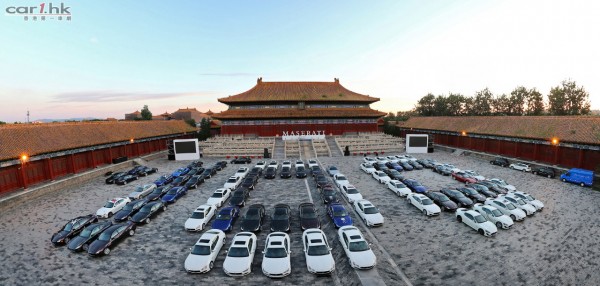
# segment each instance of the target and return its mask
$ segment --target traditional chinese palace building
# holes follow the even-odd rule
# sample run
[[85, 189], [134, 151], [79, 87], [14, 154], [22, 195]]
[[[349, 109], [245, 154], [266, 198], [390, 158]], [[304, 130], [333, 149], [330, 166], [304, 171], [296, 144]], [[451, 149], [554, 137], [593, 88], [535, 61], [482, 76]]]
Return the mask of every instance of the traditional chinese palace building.
[[379, 101], [379, 98], [372, 97], [351, 91], [342, 86], [337, 78], [332, 82], [264, 82], [259, 78], [256, 85], [248, 91], [238, 94], [219, 99], [219, 102], [229, 105], [228, 110], [214, 114], [213, 118], [221, 120], [221, 135], [240, 134], [262, 136], [309, 135], [341, 135], [346, 133], [369, 132], [378, 132], [378, 119], [387, 114], [370, 108], [370, 104]]

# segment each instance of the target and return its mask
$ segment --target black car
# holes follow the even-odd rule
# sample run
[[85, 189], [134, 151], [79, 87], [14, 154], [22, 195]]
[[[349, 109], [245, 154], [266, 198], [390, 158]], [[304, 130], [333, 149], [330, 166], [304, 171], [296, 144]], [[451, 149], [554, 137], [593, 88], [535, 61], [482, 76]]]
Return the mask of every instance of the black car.
[[474, 205], [474, 203], [471, 199], [467, 198], [464, 194], [456, 190], [452, 189], [442, 189], [441, 192], [457, 204], [459, 207], [470, 208]]
[[255, 174], [257, 176], [262, 176], [263, 174], [263, 169], [259, 167], [254, 167], [251, 169], [250, 170], [248, 174], [249, 175]]
[[171, 182], [171, 186], [185, 186], [186, 182], [191, 179], [191, 176], [186, 174], [178, 177], [173, 180], [173, 182]]
[[418, 170], [422, 170], [423, 168], [423, 166], [416, 161], [412, 160], [409, 160], [408, 162], [414, 169]]
[[443, 210], [446, 211], [455, 211], [458, 207], [458, 205], [447, 197], [447, 196], [439, 192], [431, 191], [429, 191], [424, 194], [428, 197], [437, 205]]
[[537, 168], [533, 168], [532, 173], [537, 175], [544, 176], [550, 178], [554, 178], [555, 176], [555, 172], [553, 168], [547, 167], [539, 167]]
[[254, 189], [256, 184], [258, 181], [258, 174], [252, 175], [249, 174], [242, 182], [241, 185], [243, 188], [252, 189]]
[[509, 161], [505, 158], [500, 157], [496, 157], [494, 160], [490, 161], [491, 164], [504, 167], [508, 167], [510, 165]]
[[310, 167], [310, 172], [313, 177], [314, 177], [320, 174], [324, 174], [323, 173], [322, 169], [318, 166], [314, 166]]
[[282, 168], [280, 172], [280, 178], [291, 178], [292, 174], [291, 168], [286, 166], [287, 167], [282, 167]]
[[321, 198], [324, 204], [334, 203], [335, 202], [339, 202], [339, 200], [337, 196], [337, 193], [334, 187], [332, 186], [328, 186], [323, 188], [322, 188], [320, 192]]
[[140, 168], [137, 174], [139, 175], [137, 176], [148, 176], [148, 175], [156, 173], [158, 170], [157, 168], [153, 168], [144, 166], [141, 168]]
[[474, 189], [485, 196], [489, 198], [495, 198], [497, 197], [497, 193], [494, 192], [489, 190], [485, 185], [477, 184], [470, 184], [469, 187]]
[[82, 230], [79, 235], [71, 239], [67, 246], [68, 249], [74, 252], [77, 252], [82, 250], [87, 251], [90, 242], [94, 240], [101, 233], [109, 227], [112, 226], [112, 221], [107, 220], [105, 221], [91, 224]]
[[164, 194], [165, 194], [174, 186], [166, 185], [154, 189], [145, 199], [148, 201], [151, 201], [160, 200]]
[[245, 231], [254, 232], [261, 231], [261, 229], [265, 215], [265, 207], [261, 204], [254, 204], [249, 207], [245, 215], [243, 216], [241, 224], [241, 231]]
[[63, 245], [69, 243], [70, 239], [75, 236], [80, 232], [87, 226], [93, 223], [98, 221], [98, 217], [94, 214], [89, 214], [91, 215], [77, 217], [71, 220], [62, 227], [60, 231], [52, 235], [51, 241], [54, 246], [58, 246]]
[[219, 171], [223, 169], [227, 166], [227, 162], [225, 161], [218, 161], [220, 162], [216, 162], [214, 166], [216, 169], [217, 170]]
[[101, 233], [98, 238], [89, 245], [88, 250], [88, 254], [92, 256], [100, 255], [102, 254], [106, 255], [110, 254], [112, 248], [122, 241], [126, 236], [133, 236], [135, 232], [136, 225], [131, 222], [124, 223], [113, 225], [108, 228]]
[[194, 189], [198, 187], [198, 185], [202, 184], [204, 181], [204, 179], [199, 175], [195, 175], [189, 179], [185, 184], [185, 187], [188, 189]]
[[154, 201], [156, 202], [151, 202], [142, 207], [138, 212], [131, 217], [131, 221], [137, 224], [142, 223], [142, 222], [149, 223], [152, 217], [153, 217], [157, 215], [159, 211], [166, 211], [166, 205], [161, 201]]
[[480, 181], [477, 183], [486, 187], [491, 191], [492, 191], [499, 195], [500, 194], [507, 194], [507, 191], [503, 188], [492, 182], [485, 180], [484, 181]]
[[273, 214], [271, 218], [271, 224], [270, 228], [271, 232], [286, 232], [290, 231], [291, 209], [289, 205], [285, 204], [276, 204]]
[[189, 172], [185, 175], [189, 175], [191, 177], [195, 176], [203, 173], [205, 169], [200, 167], [193, 167], [195, 168], [191, 168]]
[[382, 171], [389, 177], [393, 180], [403, 181], [404, 179], [400, 172], [394, 169], [389, 169]]
[[435, 172], [445, 176], [450, 176], [452, 172], [451, 173], [451, 169], [445, 166], [441, 165], [436, 165], [432, 170]]
[[248, 157], [238, 157], [240, 158], [236, 158], [231, 161], [232, 164], [247, 164], [251, 163], [251, 159]]
[[297, 178], [306, 178], [307, 176], [307, 172], [305, 167], [303, 166], [298, 166], [296, 169], [296, 170], [295, 174]]
[[386, 165], [385, 163], [380, 162], [376, 162], [372, 164], [374, 165], [373, 166], [376, 170], [381, 171], [386, 170], [384, 169], [389, 169]]
[[245, 202], [249, 195], [247, 189], [243, 188], [238, 188], [233, 192], [231, 197], [229, 201], [229, 205], [233, 206], [237, 206], [240, 208], [244, 206], [245, 206]]
[[484, 203], [486, 199], [486, 196], [483, 195], [474, 189], [469, 187], [457, 187], [456, 189], [472, 200], [478, 203]]
[[139, 178], [135, 175], [127, 174], [125, 175], [120, 177], [115, 180], [115, 184], [120, 185], [124, 185], [130, 182], [137, 180]]
[[326, 185], [331, 185], [331, 184], [330, 180], [324, 175], [322, 174], [315, 177], [315, 181], [316, 183], [317, 189], [321, 189], [322, 188]]
[[203, 166], [203, 162], [199, 160], [195, 160], [197, 161], [194, 161], [187, 166], [191, 168], [197, 167], [201, 167]]
[[414, 170], [414, 168], [410, 163], [409, 165], [408, 161], [406, 162], [398, 162], [399, 165], [406, 171], [410, 171]]
[[276, 173], [277, 169], [274, 167], [268, 167], [264, 173], [264, 178], [269, 179], [274, 179], [276, 177]]
[[212, 167], [206, 168], [201, 175], [202, 175], [206, 178], [210, 178], [214, 175], [216, 175], [217, 171], [218, 170], [216, 166], [214, 166]]
[[299, 206], [299, 213], [300, 223], [302, 231], [311, 228], [321, 228], [319, 217], [313, 203], [301, 203]]
[[140, 209], [148, 202], [147, 199], [138, 199], [140, 200], [135, 200], [127, 204], [120, 210], [116, 213], [114, 214], [113, 218], [116, 223], [125, 221]]
[[425, 168], [432, 169], [434, 166], [433, 162], [427, 159], [420, 159], [416, 161], [423, 166]]
[[106, 177], [105, 183], [108, 184], [114, 184], [118, 178], [119, 178], [126, 175], [128, 173], [124, 172], [118, 172], [111, 174], [107, 179]]
[[136, 166], [131, 169], [127, 172], [127, 174], [132, 175], [139, 176], [139, 171], [144, 168], [146, 167], [144, 166], [138, 165], [140, 166]]

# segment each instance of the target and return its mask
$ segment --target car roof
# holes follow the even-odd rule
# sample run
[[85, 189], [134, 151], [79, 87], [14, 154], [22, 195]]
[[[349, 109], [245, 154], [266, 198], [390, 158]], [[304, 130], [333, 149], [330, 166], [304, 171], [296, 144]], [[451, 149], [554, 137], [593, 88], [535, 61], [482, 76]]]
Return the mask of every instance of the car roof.
[[[308, 230], [304, 233], [308, 240], [308, 245], [321, 245], [325, 244], [325, 241], [323, 239], [324, 235], [322, 231], [318, 229], [311, 229], [313, 230]], [[318, 241], [316, 240], [320, 240], [320, 242]]]
[[211, 229], [203, 234], [198, 240], [196, 244], [197, 245], [206, 245], [210, 243], [216, 236], [217, 238], [219, 234], [218, 230]]
[[290, 206], [286, 204], [277, 204], [273, 207], [276, 208], [290, 208]]
[[203, 211], [212, 206], [208, 205], [204, 204], [206, 205], [201, 205], [195, 209], [197, 210], [195, 211]]
[[356, 227], [352, 226], [345, 226], [339, 229], [347, 235], [350, 240], [350, 241], [354, 241], [358, 240], [360, 241], [365, 240], [361, 232]]
[[480, 213], [474, 210], [471, 210], [467, 209], [462, 212], [464, 213], [468, 213], [474, 216], [480, 215]]
[[[248, 232], [240, 232], [235, 235], [232, 241], [232, 242], [231, 246], [238, 245], [247, 245], [249, 240], [254, 236], [256, 236], [252, 233]], [[242, 244], [238, 243], [240, 242], [244, 242]]]

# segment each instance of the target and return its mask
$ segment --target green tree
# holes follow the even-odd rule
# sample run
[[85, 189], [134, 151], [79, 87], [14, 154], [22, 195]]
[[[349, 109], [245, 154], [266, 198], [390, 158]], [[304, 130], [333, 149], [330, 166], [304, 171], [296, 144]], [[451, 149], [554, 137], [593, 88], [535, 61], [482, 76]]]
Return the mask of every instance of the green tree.
[[446, 97], [442, 95], [438, 95], [435, 99], [434, 102], [434, 107], [435, 113], [434, 111], [434, 116], [448, 116], [449, 114], [448, 110]]
[[197, 127], [196, 122], [193, 118], [189, 118], [191, 119], [186, 119], [185, 122], [189, 125], [195, 128]]
[[435, 114], [435, 96], [430, 93], [418, 100], [418, 102], [415, 107], [415, 112], [421, 116], [434, 116]]
[[525, 87], [521, 86], [519, 86], [512, 91], [509, 98], [508, 114], [506, 115], [524, 115], [525, 111], [525, 101], [528, 96], [528, 91]]
[[6, 124], [6, 122], [2, 121], [0, 121], [0, 125]]
[[450, 93], [448, 97], [446, 99], [447, 115], [452, 116], [460, 116], [465, 114], [465, 103], [466, 101], [464, 96], [460, 94], [456, 94]]
[[494, 114], [497, 115], [508, 115], [510, 112], [510, 99], [506, 94], [502, 94], [494, 99], [493, 110]]
[[152, 114], [148, 108], [148, 106], [146, 105], [144, 105], [141, 111], [141, 119], [144, 120], [152, 120]]
[[203, 117], [200, 123], [200, 130], [198, 133], [198, 139], [201, 141], [203, 141], [211, 137], [210, 128], [210, 120], [207, 119]]
[[527, 115], [531, 115], [536, 116], [543, 115], [545, 109], [545, 105], [544, 103], [542, 94], [534, 88], [529, 90], [525, 102], [526, 100], [526, 105], [525, 114]]
[[481, 116], [487, 116], [492, 114], [492, 108], [494, 104], [494, 96], [492, 92], [486, 87], [486, 88], [480, 91], [476, 92], [472, 105], [471, 110], [471, 114]]
[[548, 110], [551, 115], [585, 115], [590, 113], [590, 104], [588, 92], [582, 87], [578, 87], [575, 81], [565, 81], [559, 86], [552, 88], [548, 97]]

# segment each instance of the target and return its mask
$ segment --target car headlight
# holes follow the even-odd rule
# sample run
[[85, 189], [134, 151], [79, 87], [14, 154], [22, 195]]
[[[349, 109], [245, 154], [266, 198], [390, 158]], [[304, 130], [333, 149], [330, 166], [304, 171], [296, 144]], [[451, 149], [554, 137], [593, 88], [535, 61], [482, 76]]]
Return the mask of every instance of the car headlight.
[[317, 272], [309, 265], [307, 265], [307, 267], [310, 273], [311, 272]]
[[358, 263], [357, 265], [352, 259], [351, 262], [352, 267], [357, 268], [359, 267]]

